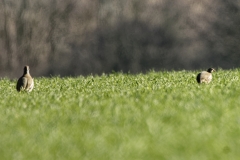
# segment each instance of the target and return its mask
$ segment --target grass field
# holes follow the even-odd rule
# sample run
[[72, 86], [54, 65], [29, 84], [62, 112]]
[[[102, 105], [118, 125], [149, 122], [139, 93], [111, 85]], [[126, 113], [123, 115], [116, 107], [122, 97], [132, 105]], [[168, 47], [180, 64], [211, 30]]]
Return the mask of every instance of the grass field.
[[135, 75], [118, 73], [98, 76], [70, 77], [35, 78], [35, 89], [30, 93], [18, 93], [15, 88], [16, 82], [6, 78], [0, 79], [0, 151], [1, 159], [8, 160], [51, 160], [55, 159], [60, 160], [143, 160], [155, 159], [168, 160], [214, 160], [239, 159], [240, 137], [240, 69], [226, 70], [219, 69], [213, 75], [213, 81], [209, 84], [197, 84], [195, 78], [198, 71], [185, 71], [157, 72], [151, 71], [146, 74], [139, 74]]

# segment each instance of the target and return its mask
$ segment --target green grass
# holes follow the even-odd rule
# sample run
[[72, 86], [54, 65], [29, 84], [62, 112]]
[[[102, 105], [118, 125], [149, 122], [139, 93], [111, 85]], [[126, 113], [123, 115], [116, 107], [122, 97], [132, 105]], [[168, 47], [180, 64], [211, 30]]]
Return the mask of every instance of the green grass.
[[63, 160], [79, 159], [84, 160], [143, 160], [147, 159], [186, 160], [214, 160], [239, 159], [240, 137], [240, 69], [224, 70], [219, 69], [213, 76], [213, 81], [209, 84], [197, 84], [195, 78], [199, 71], [157, 72], [152, 71], [146, 74], [135, 75], [118, 73], [109, 75], [68, 78], [53, 77], [49, 78], [35, 78], [35, 89], [30, 93], [18, 93], [15, 88], [16, 82], [6, 78], [0, 79], [0, 151], [1, 159], [12, 160], [26, 160], [31, 159], [50, 160], [54, 159]]

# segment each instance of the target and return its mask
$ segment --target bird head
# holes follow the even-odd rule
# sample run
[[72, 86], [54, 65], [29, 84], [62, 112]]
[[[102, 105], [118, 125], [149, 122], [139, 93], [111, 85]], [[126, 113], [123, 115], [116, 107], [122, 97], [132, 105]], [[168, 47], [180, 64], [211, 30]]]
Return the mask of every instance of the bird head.
[[30, 70], [29, 66], [25, 65], [27, 66], [24, 66], [24, 74], [28, 74]]
[[210, 73], [215, 72], [215, 70], [216, 69], [210, 68], [206, 71]]

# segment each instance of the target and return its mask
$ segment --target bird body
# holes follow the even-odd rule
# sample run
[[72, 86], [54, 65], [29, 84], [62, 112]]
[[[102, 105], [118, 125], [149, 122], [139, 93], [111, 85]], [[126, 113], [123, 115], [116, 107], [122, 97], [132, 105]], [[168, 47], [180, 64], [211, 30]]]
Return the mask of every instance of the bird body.
[[22, 90], [24, 90], [28, 92], [31, 92], [34, 87], [34, 80], [31, 76], [29, 70], [30, 72], [29, 66], [26, 66], [25, 65], [23, 74], [18, 80], [16, 88], [18, 92], [19, 91], [20, 92]]
[[202, 71], [202, 72], [198, 74], [196, 79], [198, 83], [210, 83], [212, 79], [212, 72], [216, 71], [212, 68], [210, 68], [206, 71]]

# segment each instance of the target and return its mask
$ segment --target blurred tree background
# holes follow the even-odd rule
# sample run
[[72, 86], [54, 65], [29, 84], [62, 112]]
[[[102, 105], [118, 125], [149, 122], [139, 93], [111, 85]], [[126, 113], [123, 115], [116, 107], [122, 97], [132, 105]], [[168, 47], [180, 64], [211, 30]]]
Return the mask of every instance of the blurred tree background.
[[240, 1], [212, 0], [136, 0], [26, 0], [0, 0], [0, 76], [16, 78], [22, 74], [23, 66], [27, 64], [30, 66], [33, 76], [47, 76], [54, 75], [69, 76], [93, 74], [109, 73], [113, 71], [120, 71], [134, 73], [149, 71], [150, 69], [159, 70], [206, 69], [210, 67], [220, 67], [226, 69], [240, 67], [240, 63], [238, 63], [240, 47], [240, 11]]

